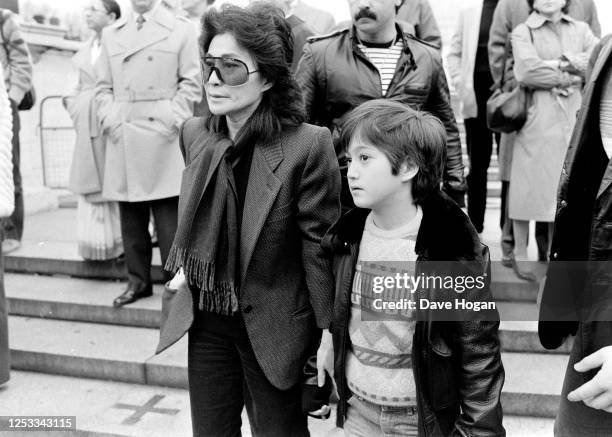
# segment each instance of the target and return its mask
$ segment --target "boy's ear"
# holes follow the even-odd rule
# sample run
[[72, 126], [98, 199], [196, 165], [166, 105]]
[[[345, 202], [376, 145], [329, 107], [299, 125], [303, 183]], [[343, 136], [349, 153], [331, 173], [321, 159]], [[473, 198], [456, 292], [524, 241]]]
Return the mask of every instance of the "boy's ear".
[[400, 169], [399, 174], [403, 183], [411, 180], [417, 175], [419, 170], [418, 166], [415, 165], [407, 161], [406, 161], [401, 165]]

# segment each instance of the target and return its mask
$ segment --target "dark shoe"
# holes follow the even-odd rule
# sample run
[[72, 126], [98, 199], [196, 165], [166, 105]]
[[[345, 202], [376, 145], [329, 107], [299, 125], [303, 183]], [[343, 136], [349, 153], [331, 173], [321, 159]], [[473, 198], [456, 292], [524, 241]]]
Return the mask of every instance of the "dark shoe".
[[117, 308], [121, 307], [127, 304], [133, 303], [139, 299], [152, 296], [152, 286], [150, 285], [143, 287], [139, 287], [138, 286], [139, 290], [134, 289], [137, 288], [131, 284], [129, 284], [126, 290], [121, 295], [114, 299], [113, 304], [114, 307]]

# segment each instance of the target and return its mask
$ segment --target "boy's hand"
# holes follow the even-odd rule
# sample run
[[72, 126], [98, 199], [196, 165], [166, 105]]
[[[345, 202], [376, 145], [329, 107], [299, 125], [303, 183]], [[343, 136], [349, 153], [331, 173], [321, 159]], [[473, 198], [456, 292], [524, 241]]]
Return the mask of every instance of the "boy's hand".
[[589, 407], [606, 411], [612, 413], [612, 346], [608, 346], [602, 348], [590, 355], [584, 358], [573, 366], [577, 372], [584, 372], [601, 366], [601, 368], [594, 378], [568, 394], [568, 400], [573, 402], [582, 401]]

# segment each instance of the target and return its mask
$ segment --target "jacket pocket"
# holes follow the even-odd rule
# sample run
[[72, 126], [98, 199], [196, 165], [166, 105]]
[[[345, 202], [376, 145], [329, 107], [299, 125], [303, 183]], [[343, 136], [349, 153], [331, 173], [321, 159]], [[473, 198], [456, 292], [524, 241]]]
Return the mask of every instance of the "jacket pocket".
[[457, 403], [458, 398], [457, 393], [456, 362], [451, 349], [445, 341], [441, 337], [437, 337], [430, 343], [427, 357], [428, 389], [432, 407], [434, 411], [439, 411]]

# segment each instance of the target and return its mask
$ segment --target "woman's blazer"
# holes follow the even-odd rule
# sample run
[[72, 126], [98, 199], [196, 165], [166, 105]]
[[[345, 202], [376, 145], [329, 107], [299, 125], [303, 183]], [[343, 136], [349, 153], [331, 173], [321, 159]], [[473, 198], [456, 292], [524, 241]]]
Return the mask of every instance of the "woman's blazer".
[[[320, 244], [323, 236], [340, 215], [340, 173], [329, 129], [302, 123], [299, 127], [288, 129], [268, 144], [255, 144], [240, 230], [240, 278], [239, 305], [254, 352], [260, 365], [270, 382], [279, 389], [286, 390], [297, 383], [318, 328], [329, 328], [332, 318], [334, 294], [334, 284], [331, 261], [324, 253]], [[181, 199], [185, 198], [184, 193], [191, 188], [199, 167], [199, 159], [207, 132], [202, 118], [191, 118], [181, 129], [180, 142], [186, 162], [182, 178]], [[193, 301], [188, 288], [179, 288], [174, 304], [162, 329], [158, 352], [175, 342], [188, 330], [193, 319]], [[221, 153], [216, 153], [211, 160], [224, 158]], [[179, 221], [184, 206], [179, 200]]]

